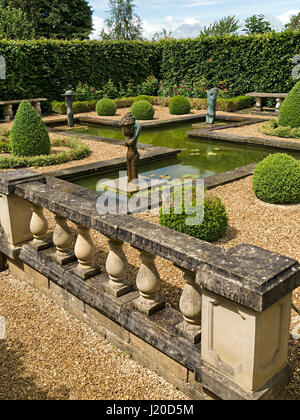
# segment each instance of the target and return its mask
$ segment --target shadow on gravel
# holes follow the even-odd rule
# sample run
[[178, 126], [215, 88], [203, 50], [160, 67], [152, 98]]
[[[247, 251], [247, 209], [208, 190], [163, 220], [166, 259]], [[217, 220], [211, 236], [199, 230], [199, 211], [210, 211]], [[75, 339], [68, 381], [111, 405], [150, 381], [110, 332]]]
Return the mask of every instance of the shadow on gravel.
[[0, 340], [0, 400], [69, 400], [69, 390], [65, 387], [54, 389], [49, 389], [49, 387], [42, 388], [36, 385], [36, 381], [37, 377], [27, 372], [23, 364], [23, 360], [25, 356], [25, 352], [22, 344], [17, 341]]

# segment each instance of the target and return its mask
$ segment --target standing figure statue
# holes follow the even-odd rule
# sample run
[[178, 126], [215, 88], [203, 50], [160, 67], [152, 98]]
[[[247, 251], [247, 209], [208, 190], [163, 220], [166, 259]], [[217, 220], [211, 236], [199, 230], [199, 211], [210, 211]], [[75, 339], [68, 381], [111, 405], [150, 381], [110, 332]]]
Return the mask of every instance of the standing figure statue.
[[74, 118], [73, 107], [74, 95], [72, 91], [67, 91], [64, 95], [67, 106], [67, 110], [68, 126], [72, 128], [73, 126], [74, 128]]
[[208, 102], [208, 106], [206, 118], [206, 123], [209, 124], [213, 124], [215, 120], [216, 116], [216, 105], [218, 93], [218, 88], [213, 88], [208, 91], [207, 96]]
[[130, 111], [121, 119], [121, 125], [123, 132], [126, 137], [125, 142], [127, 149], [128, 147], [127, 159], [128, 183], [138, 178], [138, 164], [140, 156], [138, 152], [137, 146], [138, 140], [141, 130], [141, 126], [136, 120], [134, 116]]

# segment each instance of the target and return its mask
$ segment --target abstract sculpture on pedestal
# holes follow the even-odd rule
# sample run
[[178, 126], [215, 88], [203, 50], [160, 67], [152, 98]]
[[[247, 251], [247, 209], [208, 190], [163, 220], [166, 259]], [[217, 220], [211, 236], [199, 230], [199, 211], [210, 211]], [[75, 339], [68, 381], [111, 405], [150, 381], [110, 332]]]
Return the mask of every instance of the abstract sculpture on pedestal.
[[208, 91], [207, 96], [208, 102], [208, 106], [206, 118], [206, 123], [209, 124], [213, 124], [215, 120], [216, 116], [216, 105], [218, 93], [218, 89], [217, 88], [213, 88]]
[[73, 109], [72, 105], [74, 100], [74, 95], [72, 91], [66, 91], [64, 95], [67, 106], [67, 111], [68, 125], [70, 128], [74, 127], [74, 116]]
[[138, 152], [137, 145], [139, 136], [141, 131], [141, 127], [139, 123], [135, 119], [134, 115], [130, 111], [121, 119], [121, 125], [123, 132], [126, 137], [125, 142], [126, 147], [128, 148], [127, 157], [128, 184], [129, 183], [138, 178], [138, 164], [140, 156]]

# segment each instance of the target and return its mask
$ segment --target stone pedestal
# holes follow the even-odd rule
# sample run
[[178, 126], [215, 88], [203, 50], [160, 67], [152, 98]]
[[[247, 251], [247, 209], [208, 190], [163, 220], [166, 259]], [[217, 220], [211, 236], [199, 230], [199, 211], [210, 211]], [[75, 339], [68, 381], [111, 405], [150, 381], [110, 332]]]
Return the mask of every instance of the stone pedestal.
[[[219, 395], [223, 376], [223, 383], [231, 383], [231, 388], [235, 388], [235, 393], [248, 396], [248, 399], [253, 399], [254, 394], [266, 389], [268, 383], [277, 385], [273, 378], [286, 369], [288, 351], [289, 331], [291, 307], [291, 293], [261, 313], [255, 311], [226, 299], [204, 289], [202, 297], [203, 301], [202, 312], [202, 358], [204, 373], [201, 384]], [[209, 370], [217, 372], [218, 380], [205, 379]], [[215, 385], [218, 389], [218, 393], [216, 389], [212, 389]]]
[[0, 194], [0, 220], [3, 233], [6, 240], [9, 244], [14, 245], [18, 245], [33, 239], [33, 235], [30, 229], [30, 223], [32, 215], [31, 204], [27, 201], [15, 195], [8, 195]]

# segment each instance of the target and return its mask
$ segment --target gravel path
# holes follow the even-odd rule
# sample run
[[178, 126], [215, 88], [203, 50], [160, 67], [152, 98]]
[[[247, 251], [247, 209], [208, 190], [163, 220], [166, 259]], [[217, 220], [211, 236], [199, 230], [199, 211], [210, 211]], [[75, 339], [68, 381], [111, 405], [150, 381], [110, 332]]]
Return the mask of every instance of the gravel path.
[[129, 355], [125, 355], [97, 334], [87, 326], [79, 321], [41, 293], [6, 271], [0, 274], [0, 315], [6, 319], [7, 340], [0, 340], [0, 400], [17, 399], [34, 400], [75, 400], [79, 399], [100, 400], [135, 400], [139, 399], [152, 400], [156, 399], [177, 400], [188, 399], [185, 395], [178, 391], [161, 377], [133, 361]]

